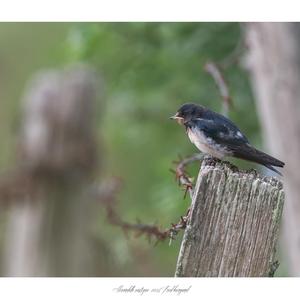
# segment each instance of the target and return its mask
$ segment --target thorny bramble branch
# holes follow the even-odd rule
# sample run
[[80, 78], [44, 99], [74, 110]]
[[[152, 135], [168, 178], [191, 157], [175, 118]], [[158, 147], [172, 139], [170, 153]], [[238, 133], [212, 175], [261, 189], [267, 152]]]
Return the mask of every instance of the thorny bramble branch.
[[[134, 231], [136, 238], [144, 234], [150, 241], [152, 237], [155, 237], [158, 242], [167, 239], [173, 240], [180, 230], [185, 230], [189, 216], [190, 209], [188, 209], [185, 215], [180, 217], [179, 221], [175, 224], [172, 223], [170, 228], [163, 230], [156, 225], [143, 224], [139, 220], [135, 223], [130, 223], [123, 220], [116, 210], [117, 202], [117, 195], [121, 188], [121, 180], [114, 178], [98, 187], [96, 191], [97, 197], [101, 203], [105, 205], [108, 221], [112, 224], [121, 227], [126, 234], [130, 231]], [[192, 162], [202, 160], [203, 156], [200, 154], [196, 154], [176, 162], [177, 165], [174, 171], [176, 179], [179, 183], [179, 184], [185, 187], [185, 197], [187, 192], [189, 192], [191, 199], [193, 194], [193, 187], [191, 178], [187, 175], [185, 167]]]
[[192, 178], [189, 177], [186, 171], [186, 166], [196, 161], [199, 161], [203, 159], [203, 154], [199, 153], [198, 153], [188, 157], [187, 157], [183, 159], [179, 156], [179, 161], [172, 162], [176, 164], [176, 166], [175, 170], [171, 169], [172, 172], [175, 173], [175, 177], [179, 184], [180, 185], [181, 185], [185, 188], [184, 199], [189, 191], [190, 198], [194, 197], [193, 196], [193, 183]]
[[[112, 224], [121, 227], [126, 234], [129, 231], [134, 231], [137, 237], [145, 234], [150, 239], [154, 236], [159, 242], [168, 239], [173, 240], [180, 230], [185, 230], [189, 216], [189, 208], [185, 215], [180, 217], [179, 221], [175, 224], [171, 224], [170, 228], [164, 230], [155, 225], [143, 224], [139, 220], [135, 223], [131, 223], [124, 221], [117, 211], [117, 195], [121, 188], [122, 184], [121, 179], [115, 178], [105, 182], [99, 186], [89, 188], [89, 197], [96, 198], [104, 205], [108, 220]], [[7, 180], [0, 182], [0, 200], [3, 198], [3, 202], [10, 202], [15, 199], [20, 198], [35, 198], [35, 183], [32, 177], [20, 171], [15, 173]], [[185, 197], [188, 191], [191, 198], [193, 194], [193, 187], [192, 180], [188, 175], [186, 171], [187, 165], [198, 160], [198, 161], [202, 159], [202, 154], [195, 154], [195, 155], [182, 159], [176, 162], [175, 170], [172, 170], [175, 174], [176, 179], [181, 186], [185, 187]], [[18, 188], [13, 187], [18, 185]], [[9, 199], [8, 201], [4, 199]]]

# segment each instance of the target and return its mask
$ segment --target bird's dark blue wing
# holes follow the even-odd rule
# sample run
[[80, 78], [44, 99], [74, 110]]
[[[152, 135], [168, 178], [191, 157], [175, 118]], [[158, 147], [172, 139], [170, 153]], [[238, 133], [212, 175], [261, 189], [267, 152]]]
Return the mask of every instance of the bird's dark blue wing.
[[241, 145], [249, 143], [247, 139], [244, 135], [235, 125], [225, 118], [223, 119], [207, 119], [197, 118], [190, 121], [187, 125], [191, 128], [200, 130], [208, 138], [210, 138], [217, 144], [228, 147], [228, 149], [233, 149], [237, 146], [241, 146]]

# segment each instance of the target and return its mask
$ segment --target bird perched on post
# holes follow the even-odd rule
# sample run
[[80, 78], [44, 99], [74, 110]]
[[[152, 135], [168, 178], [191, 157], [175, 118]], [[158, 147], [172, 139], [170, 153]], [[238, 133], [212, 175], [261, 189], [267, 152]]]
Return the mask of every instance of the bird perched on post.
[[224, 116], [199, 105], [189, 103], [183, 105], [171, 119], [176, 120], [180, 125], [184, 125], [190, 140], [201, 152], [208, 154], [216, 158], [221, 159], [225, 157], [230, 156], [258, 163], [281, 175], [281, 173], [272, 166], [283, 167], [285, 163], [263, 152], [258, 150], [251, 145], [246, 137], [235, 124]]

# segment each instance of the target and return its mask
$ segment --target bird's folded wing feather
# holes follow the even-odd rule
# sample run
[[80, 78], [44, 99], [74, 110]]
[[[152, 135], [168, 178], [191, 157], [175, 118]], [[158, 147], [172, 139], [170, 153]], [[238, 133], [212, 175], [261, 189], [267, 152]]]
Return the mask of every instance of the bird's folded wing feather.
[[228, 121], [224, 120], [220, 121], [205, 119], [196, 118], [190, 121], [189, 125], [194, 128], [196, 127], [201, 130], [204, 135], [208, 138], [210, 138], [217, 144], [225, 146], [229, 149], [233, 150], [240, 146], [244, 145], [249, 144], [248, 140], [240, 130], [232, 123]]
[[198, 128], [207, 138], [211, 138], [215, 143], [222, 146], [232, 153], [235, 157], [251, 161], [262, 164], [278, 173], [280, 173], [270, 166], [273, 166], [283, 167], [285, 163], [263, 152], [258, 150], [249, 144], [249, 142], [239, 129], [232, 123], [227, 121], [222, 120], [221, 122], [207, 119], [195, 119], [191, 121], [191, 125]]

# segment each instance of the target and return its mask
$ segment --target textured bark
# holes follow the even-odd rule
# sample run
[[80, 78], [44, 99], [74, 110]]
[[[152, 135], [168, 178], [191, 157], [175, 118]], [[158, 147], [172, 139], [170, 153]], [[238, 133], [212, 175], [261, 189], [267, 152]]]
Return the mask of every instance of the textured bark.
[[300, 276], [300, 174], [299, 176], [300, 162], [299, 156], [300, 150], [300, 24], [296, 23], [251, 23], [246, 25], [245, 32], [248, 49], [247, 66], [250, 71], [258, 109], [266, 142], [270, 152], [282, 160], [286, 163], [284, 170], [284, 187], [286, 194], [286, 202], [283, 217], [283, 227], [285, 251], [288, 257], [290, 275], [296, 276]]
[[[95, 264], [89, 233], [92, 204], [87, 198], [88, 179], [90, 178], [96, 163], [93, 117], [95, 108], [95, 76], [89, 69], [81, 67], [61, 72], [57, 71], [51, 71], [38, 74], [29, 87], [25, 96], [23, 120], [19, 151], [18, 177], [25, 182], [25, 178], [30, 178], [31, 190], [24, 198], [15, 198], [14, 203], [10, 208], [9, 217], [4, 238], [3, 275], [8, 276], [84, 276], [96, 274]], [[21, 184], [15, 183], [13, 188], [18, 189]]]
[[269, 276], [274, 264], [275, 251], [283, 205], [284, 195], [281, 182], [274, 178], [263, 178], [253, 172], [242, 172], [231, 166], [228, 162], [216, 163], [209, 159], [205, 159], [201, 167], [196, 185], [192, 202], [189, 221], [185, 231], [177, 263], [176, 276], [197, 277]]

